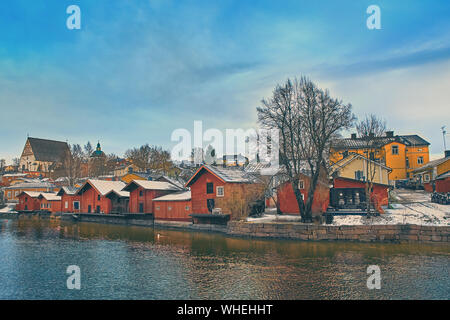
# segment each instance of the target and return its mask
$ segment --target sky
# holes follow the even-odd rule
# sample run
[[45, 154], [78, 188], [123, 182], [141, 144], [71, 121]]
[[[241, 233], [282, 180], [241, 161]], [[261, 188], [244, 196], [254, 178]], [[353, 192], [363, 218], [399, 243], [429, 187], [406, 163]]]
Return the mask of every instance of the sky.
[[[194, 120], [203, 120], [203, 128], [233, 129], [257, 127], [256, 107], [260, 106], [261, 99], [269, 97], [274, 87], [288, 78], [307, 76], [320, 87], [329, 89], [332, 95], [352, 104], [355, 115], [360, 119], [371, 112], [385, 119], [389, 128], [397, 134], [418, 134], [431, 143], [431, 154], [433, 158], [443, 155], [443, 139], [441, 127], [446, 125], [450, 133], [450, 1], [392, 0], [247, 1], [119, 0], [2, 0], [0, 4], [0, 157], [10, 162], [22, 152], [27, 136], [65, 141], [81, 144], [101, 142], [103, 151], [121, 156], [127, 149], [147, 143], [169, 149], [176, 143], [171, 141], [171, 133], [178, 128], [193, 129]], [[81, 29], [68, 30], [66, 8], [71, 5], [79, 6], [81, 13]], [[369, 16], [366, 11], [370, 5], [378, 5], [381, 13], [381, 29], [368, 30], [366, 21]], [[450, 149], [450, 137], [447, 133], [447, 144]]]

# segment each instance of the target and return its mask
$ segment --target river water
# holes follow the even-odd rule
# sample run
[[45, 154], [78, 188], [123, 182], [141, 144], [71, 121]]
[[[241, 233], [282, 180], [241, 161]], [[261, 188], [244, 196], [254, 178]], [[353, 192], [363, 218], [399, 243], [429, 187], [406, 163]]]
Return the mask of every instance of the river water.
[[[9, 220], [0, 220], [0, 299], [450, 299], [450, 246], [443, 244], [373, 244], [342, 242], [303, 242], [272, 240], [252, 240], [228, 237], [218, 234], [161, 230], [141, 227], [120, 226], [33, 219]], [[81, 271], [81, 290], [68, 290], [66, 284], [67, 277], [66, 270], [69, 265], [78, 265]], [[381, 290], [369, 290], [366, 284], [368, 276], [366, 268], [370, 265], [379, 265], [381, 272]]]

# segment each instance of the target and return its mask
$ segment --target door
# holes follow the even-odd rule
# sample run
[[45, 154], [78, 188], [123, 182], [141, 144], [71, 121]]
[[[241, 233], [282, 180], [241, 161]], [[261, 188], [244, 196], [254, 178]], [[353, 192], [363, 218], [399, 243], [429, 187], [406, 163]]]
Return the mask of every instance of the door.
[[207, 207], [209, 212], [212, 213], [212, 211], [215, 207], [215, 200], [213, 199], [207, 199]]
[[140, 202], [139, 205], [139, 213], [144, 213], [144, 203]]
[[92, 209], [91, 205], [88, 205], [88, 213], [91, 213]]

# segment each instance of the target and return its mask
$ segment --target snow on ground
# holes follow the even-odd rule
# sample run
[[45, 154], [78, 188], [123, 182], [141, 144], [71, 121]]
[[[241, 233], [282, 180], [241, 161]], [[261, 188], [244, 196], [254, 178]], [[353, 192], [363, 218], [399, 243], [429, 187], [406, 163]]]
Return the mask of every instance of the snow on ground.
[[[430, 194], [421, 190], [416, 191], [410, 190], [396, 190], [391, 193], [391, 197], [395, 202], [390, 204], [390, 208], [385, 209], [385, 214], [375, 217], [368, 218], [364, 216], [353, 215], [339, 216], [334, 216], [333, 225], [382, 225], [405, 224], [444, 226], [450, 226], [450, 205], [443, 205], [430, 202]], [[274, 210], [268, 210], [261, 218], [247, 218], [247, 222], [300, 222], [300, 217], [291, 215], [276, 215]]]
[[377, 217], [368, 218], [360, 216], [334, 216], [333, 225], [383, 224], [391, 225], [395, 224], [436, 225], [450, 225], [450, 205], [443, 205], [430, 202], [430, 194], [422, 190], [409, 190], [401, 189], [391, 192], [391, 196], [397, 203], [391, 203], [389, 209], [385, 209], [385, 213]]
[[378, 225], [407, 224], [424, 225], [443, 225], [447, 226], [450, 225], [450, 206], [443, 205], [432, 203], [413, 203], [409, 204], [398, 204], [392, 209], [385, 209], [386, 213], [376, 217], [367, 218], [363, 216], [334, 216], [333, 225], [359, 225], [363, 224], [367, 225], [371, 224]]
[[7, 204], [7, 206], [1, 209], [0, 208], [0, 213], [7, 213], [14, 212], [14, 209], [16, 205], [15, 203], [11, 204]]

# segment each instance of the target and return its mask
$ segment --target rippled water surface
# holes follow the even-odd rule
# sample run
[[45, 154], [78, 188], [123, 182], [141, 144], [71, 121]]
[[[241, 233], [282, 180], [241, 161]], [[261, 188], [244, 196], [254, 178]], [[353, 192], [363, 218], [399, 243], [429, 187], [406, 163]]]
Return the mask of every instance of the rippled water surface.
[[[221, 235], [161, 230], [147, 228], [81, 223], [76, 224], [57, 221], [25, 219], [21, 220], [0, 220], [0, 299], [450, 299], [450, 245], [396, 244], [372, 244], [251, 240], [225, 237]], [[78, 265], [81, 269], [81, 290], [68, 290], [66, 286], [66, 268], [70, 265]], [[381, 290], [368, 290], [366, 284], [368, 276], [366, 270], [369, 265], [378, 265], [381, 269]]]

